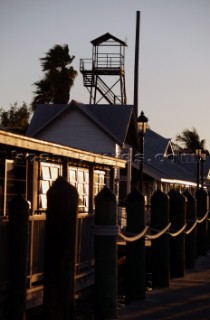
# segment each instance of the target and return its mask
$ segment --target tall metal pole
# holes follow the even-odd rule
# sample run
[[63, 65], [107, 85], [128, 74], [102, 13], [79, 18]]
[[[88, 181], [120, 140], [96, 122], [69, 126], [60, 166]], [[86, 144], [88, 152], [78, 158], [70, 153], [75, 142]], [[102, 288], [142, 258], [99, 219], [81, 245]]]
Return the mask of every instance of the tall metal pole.
[[139, 172], [139, 191], [142, 192], [143, 192], [143, 173], [144, 157], [144, 133], [140, 133], [139, 136], [140, 140], [139, 138], [140, 146], [140, 155]]
[[135, 58], [134, 75], [134, 109], [137, 119], [138, 109], [138, 82], [139, 64], [139, 39], [140, 31], [139, 33], [140, 27], [140, 11], [137, 11], [136, 14], [136, 34], [135, 51]]
[[127, 193], [128, 195], [131, 191], [131, 187], [132, 171], [132, 156], [133, 152], [132, 148], [129, 148], [128, 154], [129, 156], [127, 163]]
[[201, 188], [203, 188], [204, 184], [204, 161], [205, 160], [201, 159]]
[[200, 177], [200, 159], [198, 155], [197, 162], [197, 191], [199, 189]]

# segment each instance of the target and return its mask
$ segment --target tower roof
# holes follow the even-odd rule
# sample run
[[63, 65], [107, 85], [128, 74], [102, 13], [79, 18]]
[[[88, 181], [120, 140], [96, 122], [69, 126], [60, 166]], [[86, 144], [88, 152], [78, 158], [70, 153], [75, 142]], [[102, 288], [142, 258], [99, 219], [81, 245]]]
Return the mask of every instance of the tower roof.
[[100, 44], [109, 40], [112, 40], [119, 43], [120, 45], [127, 46], [127, 44], [123, 41], [115, 37], [109, 33], [105, 33], [105, 34], [91, 41], [91, 43], [95, 46], [100, 45]]

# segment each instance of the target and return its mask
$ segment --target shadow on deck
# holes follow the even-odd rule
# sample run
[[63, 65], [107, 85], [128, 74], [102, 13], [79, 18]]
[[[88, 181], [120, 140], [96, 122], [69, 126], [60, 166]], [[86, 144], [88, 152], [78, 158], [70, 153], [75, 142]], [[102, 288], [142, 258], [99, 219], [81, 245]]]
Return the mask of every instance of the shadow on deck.
[[156, 288], [151, 291], [147, 292], [145, 300], [139, 300], [125, 306], [125, 308], [119, 311], [119, 319], [121, 320], [125, 319], [130, 320], [150, 320], [157, 319], [155, 320], [189, 319], [206, 320], [210, 319], [210, 252], [205, 256], [200, 256], [196, 263], [196, 268], [193, 270], [187, 270], [185, 276], [182, 278], [177, 278], [171, 279], [169, 288], [160, 289]]

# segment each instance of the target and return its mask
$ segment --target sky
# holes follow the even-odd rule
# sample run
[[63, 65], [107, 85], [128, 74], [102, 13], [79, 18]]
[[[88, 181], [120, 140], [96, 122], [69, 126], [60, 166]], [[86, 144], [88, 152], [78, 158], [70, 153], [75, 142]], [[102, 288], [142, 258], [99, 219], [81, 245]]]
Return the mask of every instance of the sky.
[[89, 93], [83, 85], [82, 76], [79, 71], [80, 59], [92, 58], [92, 46], [91, 41], [107, 32], [127, 43], [125, 54], [125, 76], [127, 99], [127, 104], [133, 104], [135, 42], [136, 32], [136, 12], [140, 10], [140, 47], [139, 64], [138, 113], [142, 110], [149, 119], [150, 128], [160, 134], [175, 141], [176, 135], [182, 133], [184, 129], [196, 129], [201, 139], [206, 139], [206, 146], [210, 151], [210, 0], [79, 0], [0, 0], [0, 107], [6, 109], [16, 102], [20, 105], [24, 102], [31, 104], [34, 88], [33, 83], [42, 79], [43, 75], [39, 59], [45, 56], [46, 52], [56, 44], [62, 45], [68, 44], [70, 51], [70, 55], [75, 56], [72, 66], [79, 72], [69, 98], [85, 103], [89, 103]]

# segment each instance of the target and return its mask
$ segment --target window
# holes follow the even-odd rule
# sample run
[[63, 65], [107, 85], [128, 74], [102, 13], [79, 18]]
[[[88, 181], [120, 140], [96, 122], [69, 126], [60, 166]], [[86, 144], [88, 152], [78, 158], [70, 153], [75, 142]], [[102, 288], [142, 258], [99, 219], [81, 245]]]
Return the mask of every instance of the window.
[[104, 187], [105, 183], [105, 171], [95, 170], [94, 173], [94, 196], [96, 196], [101, 190]]
[[82, 168], [73, 167], [69, 167], [69, 182], [77, 189], [79, 196], [79, 212], [88, 212], [89, 206], [89, 173], [88, 169]]
[[8, 213], [8, 204], [17, 193], [21, 194], [26, 200], [26, 167], [25, 163], [20, 163], [13, 160], [9, 160], [7, 159], [5, 160], [4, 191], [3, 189], [4, 195], [3, 214], [5, 217]]
[[55, 180], [62, 174], [62, 166], [58, 164], [45, 163], [41, 163], [40, 165], [41, 175], [40, 180], [39, 199], [39, 208], [42, 209], [46, 209], [47, 207], [47, 192], [52, 185]]

